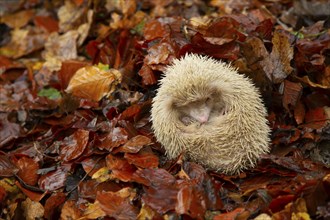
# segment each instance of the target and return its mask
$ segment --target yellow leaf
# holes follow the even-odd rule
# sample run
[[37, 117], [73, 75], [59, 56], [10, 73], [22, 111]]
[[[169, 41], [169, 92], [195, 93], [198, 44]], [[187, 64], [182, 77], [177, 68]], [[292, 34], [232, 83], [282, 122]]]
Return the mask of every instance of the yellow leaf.
[[96, 179], [99, 182], [104, 182], [110, 179], [110, 174], [109, 174], [110, 172], [108, 168], [107, 167], [103, 167], [93, 174], [92, 179]]
[[108, 96], [115, 90], [117, 84], [121, 82], [121, 73], [115, 69], [111, 69], [107, 71], [101, 69], [95, 66], [87, 66], [78, 70], [73, 77], [72, 77], [66, 90], [66, 92], [71, 93], [75, 96], [82, 98], [89, 99], [95, 101], [100, 101], [103, 97]]

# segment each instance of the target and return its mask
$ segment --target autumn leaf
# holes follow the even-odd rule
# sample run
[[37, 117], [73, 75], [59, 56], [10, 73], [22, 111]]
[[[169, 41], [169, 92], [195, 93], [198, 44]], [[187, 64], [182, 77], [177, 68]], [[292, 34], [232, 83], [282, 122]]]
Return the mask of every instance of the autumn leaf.
[[271, 81], [275, 83], [279, 83], [283, 81], [288, 75], [290, 75], [293, 70], [293, 69], [290, 64], [291, 61], [293, 57], [293, 46], [291, 46], [288, 36], [278, 31], [277, 30], [274, 34], [272, 41], [273, 45], [272, 52], [271, 52], [269, 57], [265, 58], [265, 60], [263, 63], [265, 72], [267, 76]]
[[105, 71], [98, 68], [94, 66], [87, 66], [79, 69], [71, 79], [67, 88], [65, 91], [74, 95], [81, 98], [90, 99], [94, 101], [100, 101], [103, 97], [108, 96], [115, 90], [117, 84], [121, 82], [121, 74], [118, 70], [114, 69], [110, 69], [109, 71]]

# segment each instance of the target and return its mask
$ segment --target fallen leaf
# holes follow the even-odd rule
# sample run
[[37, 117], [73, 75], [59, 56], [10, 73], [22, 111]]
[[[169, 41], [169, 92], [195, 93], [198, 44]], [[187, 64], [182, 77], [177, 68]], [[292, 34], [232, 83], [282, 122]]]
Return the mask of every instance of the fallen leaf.
[[290, 112], [290, 110], [295, 108], [296, 105], [302, 94], [302, 90], [303, 88], [301, 84], [300, 83], [296, 83], [286, 80], [284, 80], [284, 84], [283, 99], [283, 105], [285, 109], [289, 112]]
[[111, 170], [111, 177], [114, 178], [118, 179], [124, 182], [126, 182], [131, 181], [132, 177], [136, 170], [136, 169], [133, 165], [129, 164], [127, 160], [123, 158], [109, 154], [106, 158], [106, 164], [108, 169]]
[[277, 83], [281, 83], [286, 77], [292, 73], [293, 69], [290, 64], [291, 61], [293, 57], [293, 46], [291, 46], [288, 36], [278, 31], [275, 31], [272, 39], [273, 47], [269, 57], [265, 57], [265, 61], [262, 61], [263, 65], [263, 67], [267, 76], [272, 82]]
[[136, 219], [138, 214], [138, 209], [134, 206], [132, 205], [132, 201], [137, 193], [131, 188], [126, 187], [128, 188], [124, 188], [119, 191], [115, 192], [98, 192], [96, 197], [96, 201], [99, 202], [99, 205], [102, 210], [109, 216], [119, 220], [134, 219]]
[[27, 157], [23, 157], [19, 159], [16, 164], [19, 169], [19, 170], [17, 174], [26, 184], [33, 186], [37, 183], [39, 176], [37, 173], [37, 172], [39, 168], [39, 164], [31, 158]]
[[69, 84], [65, 91], [74, 95], [78, 97], [83, 98], [90, 99], [94, 101], [99, 101], [105, 96], [109, 96], [115, 89], [117, 84], [121, 82], [121, 74], [118, 70], [114, 69], [110, 69], [109, 71], [105, 71], [98, 68], [94, 66], [87, 66], [78, 70], [75, 74], [71, 79]]
[[64, 204], [61, 210], [61, 214], [60, 219], [63, 220], [79, 219], [82, 215], [82, 213], [78, 207], [77, 206], [77, 201], [71, 200], [67, 200]]
[[44, 215], [44, 208], [42, 204], [38, 202], [33, 201], [28, 198], [26, 200], [22, 202], [22, 208], [24, 212], [25, 219], [30, 220], [34, 220], [40, 218], [42, 218]]
[[62, 160], [67, 162], [77, 158], [82, 155], [82, 154], [87, 146], [89, 138], [89, 131], [81, 129], [78, 129], [74, 134], [70, 136], [65, 138], [61, 144], [60, 151], [60, 157]]
[[10, 177], [17, 173], [19, 170], [11, 161], [8, 157], [7, 155], [0, 155], [0, 176], [3, 177]]
[[44, 217], [48, 219], [50, 219], [52, 218], [54, 213], [59, 210], [60, 205], [64, 203], [66, 199], [66, 195], [62, 192], [58, 192], [53, 194], [46, 200], [44, 207], [45, 211]]

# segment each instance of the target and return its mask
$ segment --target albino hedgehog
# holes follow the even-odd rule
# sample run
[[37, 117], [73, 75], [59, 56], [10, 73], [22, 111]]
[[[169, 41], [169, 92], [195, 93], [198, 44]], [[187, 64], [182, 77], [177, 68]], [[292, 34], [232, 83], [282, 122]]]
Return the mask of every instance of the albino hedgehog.
[[183, 152], [185, 157], [202, 165], [209, 169], [223, 172], [229, 174], [239, 173], [241, 170], [254, 167], [260, 155], [269, 152], [269, 128], [265, 117], [267, 113], [257, 89], [249, 79], [237, 73], [235, 69], [228, 64], [211, 58], [190, 54], [179, 60], [175, 60], [173, 65], [166, 68], [165, 75], [160, 81], [160, 86], [153, 101], [151, 115], [154, 133], [158, 141], [164, 146], [168, 158], [176, 158]]

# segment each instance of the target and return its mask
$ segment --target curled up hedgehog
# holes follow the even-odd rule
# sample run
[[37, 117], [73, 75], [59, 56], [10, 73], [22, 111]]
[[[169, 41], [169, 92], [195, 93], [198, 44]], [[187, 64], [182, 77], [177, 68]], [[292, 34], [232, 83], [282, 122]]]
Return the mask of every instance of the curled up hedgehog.
[[196, 162], [209, 169], [223, 172], [227, 174], [235, 174], [245, 169], [254, 167], [260, 157], [260, 155], [269, 152], [269, 135], [270, 129], [265, 118], [267, 113], [257, 89], [249, 79], [237, 73], [235, 69], [228, 64], [214, 59], [197, 55], [189, 54], [179, 60], [175, 60], [173, 64], [166, 69], [156, 96], [153, 100], [151, 115], [155, 137], [164, 146], [168, 158], [175, 158], [184, 153], [185, 158]]

